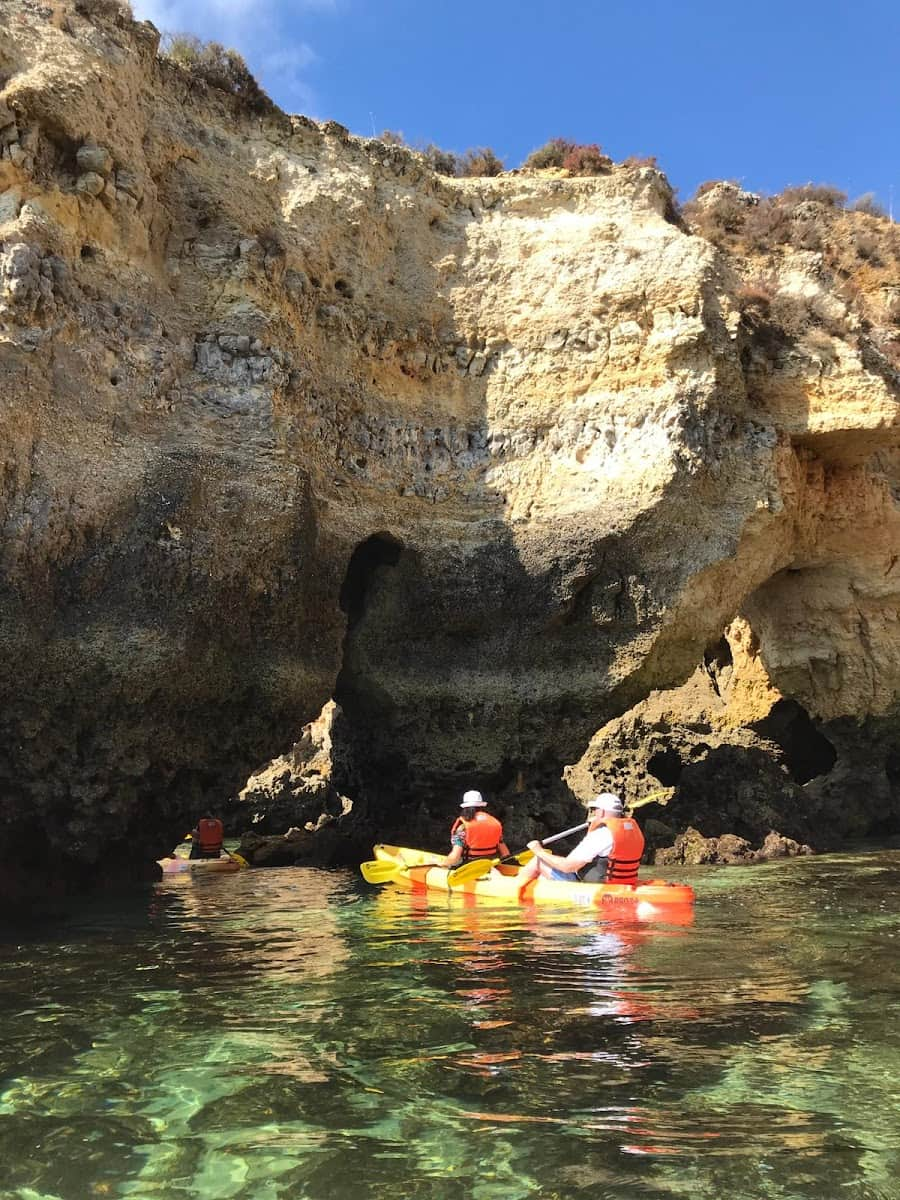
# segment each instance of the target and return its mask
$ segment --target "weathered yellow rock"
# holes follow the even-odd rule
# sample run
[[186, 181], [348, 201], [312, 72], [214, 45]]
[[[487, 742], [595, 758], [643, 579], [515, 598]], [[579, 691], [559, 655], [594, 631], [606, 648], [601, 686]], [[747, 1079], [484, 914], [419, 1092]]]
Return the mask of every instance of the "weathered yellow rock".
[[[434, 176], [418, 155], [274, 111], [248, 115], [238, 101], [199, 84], [188, 93], [176, 68], [157, 59], [154, 30], [59, 0], [59, 20], [44, 22], [24, 0], [9, 0], [0, 38], [5, 82], [0, 101], [29, 147], [27, 162], [0, 161], [0, 337], [4, 599], [0, 639], [8, 664], [1, 722], [9, 757], [9, 857], [18, 832], [47, 831], [51, 855], [115, 843], [158, 858], [185, 810], [221, 796], [279, 750], [334, 696], [342, 705], [340, 768], [377, 813], [412, 796], [442, 795], [469, 779], [496, 788], [515, 776], [545, 783], [581, 754], [595, 730], [655, 689], [681, 683], [736, 617], [750, 624], [764, 670], [735, 668], [735, 721], [762, 710], [770, 693], [797, 698], [819, 717], [886, 712], [897, 698], [897, 382], [857, 339], [767, 352], [740, 318], [735, 265], [672, 219], [671, 190], [656, 169], [623, 166], [590, 180], [526, 174], [465, 181]], [[785, 263], [786, 282], [829, 296], [828, 275], [805, 259]]]

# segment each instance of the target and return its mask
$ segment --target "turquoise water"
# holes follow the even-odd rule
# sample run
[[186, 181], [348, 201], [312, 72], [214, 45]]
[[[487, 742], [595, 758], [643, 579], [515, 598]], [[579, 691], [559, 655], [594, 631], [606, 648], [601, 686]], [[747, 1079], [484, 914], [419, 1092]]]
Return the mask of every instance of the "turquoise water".
[[505, 1200], [591, 1197], [893, 1200], [900, 1197], [900, 986], [898, 978], [900, 851], [881, 851], [766, 865], [685, 872], [699, 894], [693, 926], [610, 924], [580, 909], [465, 906], [459, 897], [423, 901], [389, 887], [373, 890], [351, 874], [289, 869], [164, 882], [148, 895], [85, 907], [68, 919], [0, 933], [0, 1195], [25, 1200], [107, 1197], [341, 1200], [346, 1197]]

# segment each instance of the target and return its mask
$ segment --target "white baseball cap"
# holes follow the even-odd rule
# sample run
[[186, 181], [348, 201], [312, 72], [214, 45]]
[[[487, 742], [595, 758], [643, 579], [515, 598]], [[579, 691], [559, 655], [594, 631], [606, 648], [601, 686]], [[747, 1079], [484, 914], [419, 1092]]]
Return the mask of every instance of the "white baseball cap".
[[602, 793], [587, 802], [587, 809], [601, 809], [616, 816], [621, 816], [624, 810], [623, 802], [617, 795], [610, 793]]
[[464, 793], [460, 807], [467, 808], [486, 807], [486, 803], [483, 798], [482, 794], [476, 790], [469, 790]]

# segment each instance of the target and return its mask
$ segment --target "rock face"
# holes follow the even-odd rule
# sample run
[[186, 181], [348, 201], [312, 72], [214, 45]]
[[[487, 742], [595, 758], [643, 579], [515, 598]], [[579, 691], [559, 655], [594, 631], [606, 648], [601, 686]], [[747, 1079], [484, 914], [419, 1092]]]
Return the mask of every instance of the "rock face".
[[[520, 174], [473, 181], [435, 177], [416, 154], [272, 110], [256, 115], [157, 58], [157, 33], [98, 0], [61, 0], [48, 8], [7, 0], [0, 35], [0, 333], [2, 472], [0, 889], [12, 892], [126, 872], [168, 850], [200, 807], [221, 805], [261, 763], [284, 751], [331, 697], [342, 707], [332, 732], [333, 785], [350, 838], [444, 826], [462, 786], [480, 786], [500, 797], [511, 838], [579, 811], [560, 777], [600, 729], [657, 690], [681, 685], [739, 613], [753, 639], [770, 705], [787, 700], [830, 727], [869, 727], [883, 745], [881, 823], [898, 820], [897, 752], [891, 740], [898, 687], [898, 375], [831, 282], [820, 255], [783, 255], [772, 265], [785, 289], [814, 294], [845, 327], [812, 339], [776, 337], [741, 309], [742, 265], [673, 218], [670, 188], [656, 169], [622, 166], [591, 180]], [[890, 289], [866, 301], [890, 322]], [[583, 766], [581, 790], [603, 783], [604, 771]], [[767, 828], [791, 832], [779, 812]]]

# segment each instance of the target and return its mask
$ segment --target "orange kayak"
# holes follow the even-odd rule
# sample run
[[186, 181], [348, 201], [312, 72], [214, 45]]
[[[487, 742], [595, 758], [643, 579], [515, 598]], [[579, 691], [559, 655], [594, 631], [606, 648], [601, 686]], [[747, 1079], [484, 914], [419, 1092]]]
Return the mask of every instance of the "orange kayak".
[[[390, 881], [407, 890], [432, 890], [521, 903], [570, 903], [598, 908], [612, 915], [651, 917], [657, 912], [664, 920], [666, 911], [692, 909], [696, 895], [691, 887], [656, 879], [641, 881], [636, 885], [555, 881], [540, 877], [524, 886], [519, 878], [520, 866], [497, 866], [487, 875], [467, 882], [456, 888], [449, 888], [448, 869], [441, 867], [412, 871], [399, 869]], [[395, 864], [401, 868], [434, 861], [435, 853], [383, 844], [374, 846], [375, 860]]]

